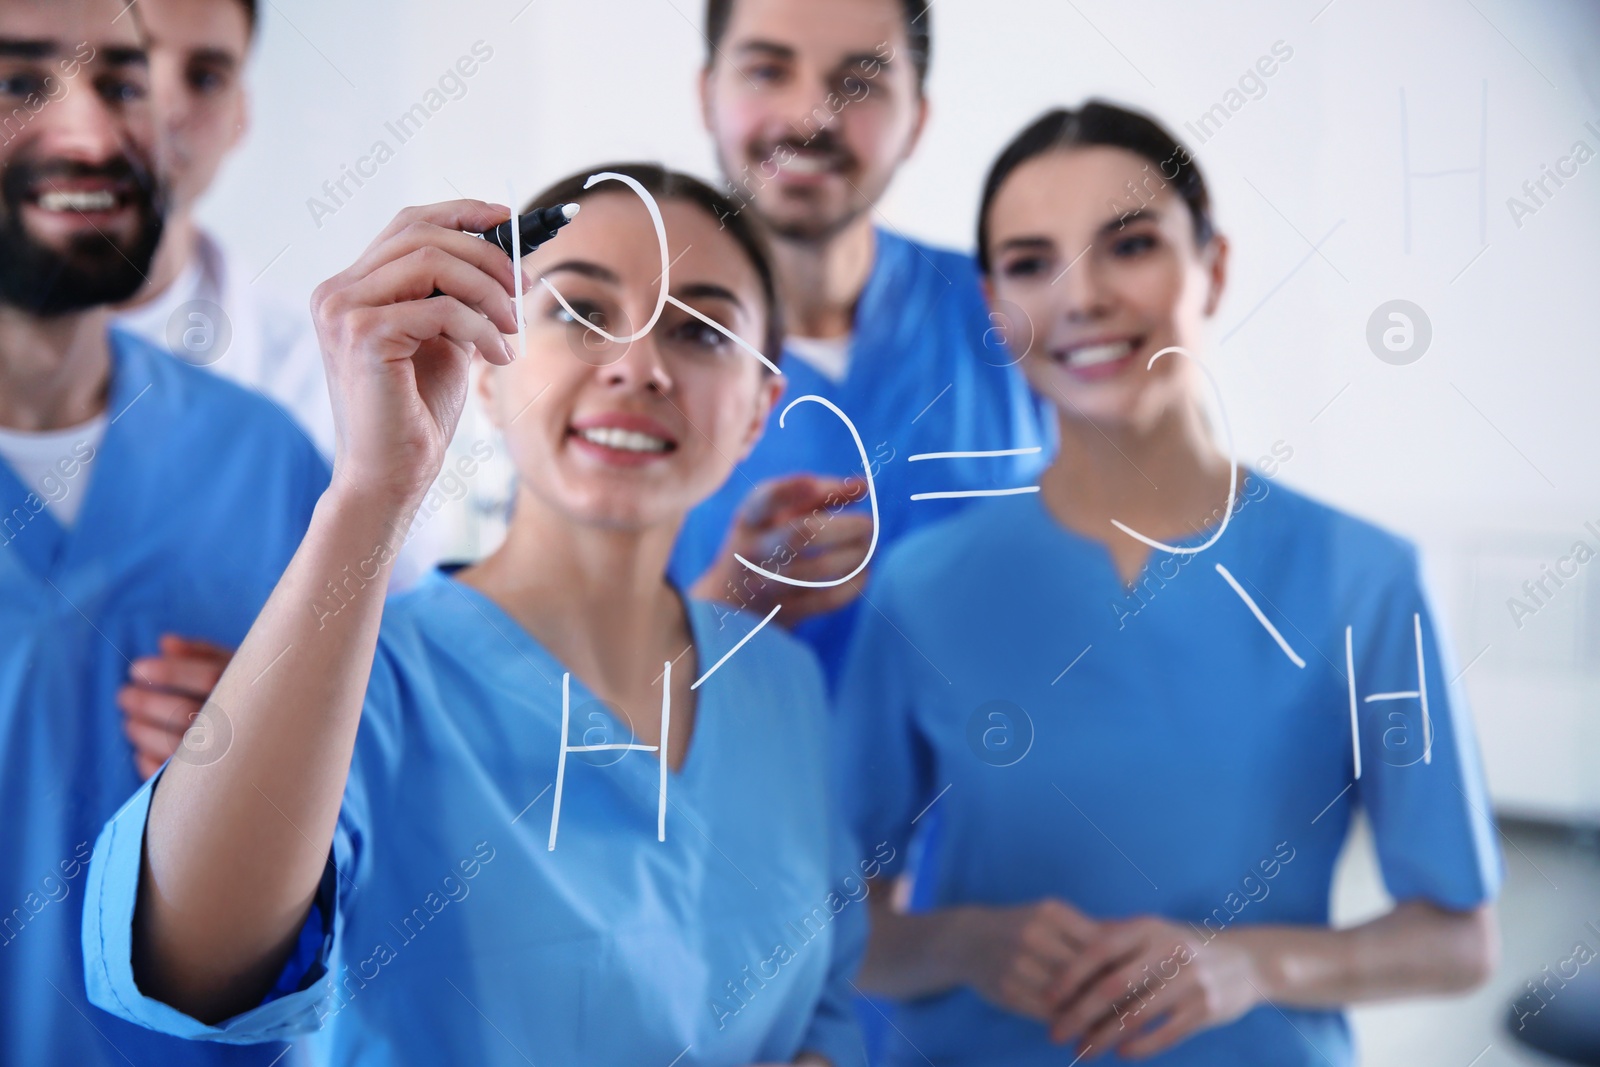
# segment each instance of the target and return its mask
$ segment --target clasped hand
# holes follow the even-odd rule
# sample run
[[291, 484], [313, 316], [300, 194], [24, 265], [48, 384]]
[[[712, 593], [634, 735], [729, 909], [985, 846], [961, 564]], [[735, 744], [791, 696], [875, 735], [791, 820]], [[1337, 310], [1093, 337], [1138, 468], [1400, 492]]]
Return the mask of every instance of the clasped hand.
[[1208, 940], [1189, 926], [1150, 916], [1096, 922], [1063, 901], [1049, 899], [1013, 908], [983, 909], [967, 942], [972, 948], [971, 983], [980, 996], [1002, 1008], [1044, 1022], [1057, 1043], [1072, 1041], [1087, 1060], [1112, 1051], [1130, 1059], [1154, 1055], [1207, 1028], [1232, 1021], [1264, 1000], [1252, 952], [1237, 939], [1221, 933]]

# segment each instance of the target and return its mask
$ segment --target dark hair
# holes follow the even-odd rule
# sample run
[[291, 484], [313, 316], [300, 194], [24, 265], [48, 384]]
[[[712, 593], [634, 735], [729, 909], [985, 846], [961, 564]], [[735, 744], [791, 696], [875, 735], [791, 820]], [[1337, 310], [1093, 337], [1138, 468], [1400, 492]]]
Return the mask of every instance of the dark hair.
[[258, 22], [258, 6], [256, 0], [239, 0], [243, 7], [247, 18], [247, 26], [249, 35], [253, 37], [257, 28]]
[[1193, 222], [1196, 244], [1204, 247], [1215, 233], [1208, 190], [1200, 169], [1185, 147], [1162, 125], [1147, 115], [1105, 101], [1091, 100], [1075, 110], [1053, 108], [1025, 128], [1002, 151], [990, 169], [983, 188], [979, 211], [977, 259], [980, 268], [986, 275], [990, 271], [988, 218], [994, 199], [1007, 178], [1023, 163], [1054, 150], [1100, 146], [1121, 148], [1143, 157], [1158, 168], [1160, 182], [1171, 186], [1188, 206]]
[[[925, 90], [931, 51], [931, 7], [925, 0], [900, 0], [912, 59], [917, 75], [917, 85], [919, 93]], [[707, 0], [704, 34], [708, 45], [705, 67], [709, 69], [714, 63], [732, 15], [734, 0]]]
[[635, 180], [658, 201], [672, 200], [685, 201], [701, 209], [719, 224], [741, 248], [758, 276], [765, 305], [767, 329], [762, 344], [763, 354], [776, 364], [780, 359], [785, 331], [775, 272], [766, 241], [732, 200], [695, 177], [657, 164], [633, 162], [603, 164], [577, 172], [556, 182], [535, 196], [523, 209], [523, 213], [538, 207], [567, 202], [579, 202], [599, 194], [618, 191], [621, 187], [606, 181], [586, 189], [584, 185], [590, 175], [602, 172], [623, 174]]

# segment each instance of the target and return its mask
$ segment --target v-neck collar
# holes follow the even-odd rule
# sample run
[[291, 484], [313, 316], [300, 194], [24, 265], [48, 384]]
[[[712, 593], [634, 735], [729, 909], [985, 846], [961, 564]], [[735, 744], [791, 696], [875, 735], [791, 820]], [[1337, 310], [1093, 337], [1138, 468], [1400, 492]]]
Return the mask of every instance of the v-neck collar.
[[114, 329], [107, 331], [110, 356], [107, 425], [88, 474], [87, 485], [73, 489], [87, 494], [72, 526], [63, 526], [32, 487], [25, 485], [9, 465], [0, 460], [0, 511], [9, 516], [17, 507], [32, 512], [26, 505], [30, 496], [40, 501], [40, 509], [10, 543], [34, 576], [46, 580], [77, 562], [83, 552], [98, 552], [95, 535], [128, 522], [130, 516], [115, 514], [118, 495], [137, 482], [144, 464], [154, 461], [167, 427], [173, 399], [168, 390], [158, 388], [152, 354], [140, 341]]
[[[5, 521], [3, 550], [15, 552], [27, 570], [38, 578], [44, 578], [51, 572], [67, 531], [49, 506], [33, 487], [26, 485], [6, 460], [0, 457], [0, 518]], [[26, 516], [22, 524], [14, 524], [19, 515]], [[30, 502], [37, 504], [37, 510], [30, 506]]]
[[[1067, 527], [1052, 513], [1041, 492], [1025, 495], [1022, 499], [1038, 522], [1052, 531], [1057, 538], [1070, 542], [1081, 552], [1096, 558], [1124, 597], [1132, 596], [1145, 585], [1160, 557], [1178, 555], [1151, 547], [1131, 582], [1124, 581], [1109, 547], [1105, 542]], [[1247, 504], [1254, 500], [1246, 495], [1252, 480], [1258, 477], [1254, 472], [1243, 470], [1234, 496], [1233, 513], [1221, 538], [1204, 553], [1183, 553], [1183, 555], [1204, 555], [1220, 548], [1231, 538], [1239, 535], [1245, 508], [1241, 503]], [[1214, 535], [1221, 522], [1221, 518], [1196, 533], [1181, 538], [1165, 540], [1167, 544], [1180, 548], [1194, 548], [1203, 544]], [[1118, 536], [1128, 536], [1118, 531]]]
[[[526, 691], [530, 680], [526, 667], [534, 666], [541, 682], [551, 683], [558, 693], [563, 675], [570, 675], [569, 708], [574, 709], [593, 703], [611, 723], [615, 736], [637, 740], [631, 729], [617, 722], [595, 691], [490, 597], [453, 577], [461, 565], [436, 567], [417, 586], [418, 592], [434, 586], [430, 595], [461, 604], [471, 613], [462, 617], [487, 623], [519, 656], [514, 660], [500, 660], [507, 665], [495, 673], [509, 691]], [[719, 708], [713, 685], [696, 690], [696, 704], [688, 751], [680, 768], [668, 767], [669, 783], [688, 785], [702, 776], [698, 768], [709, 759], [704, 751], [715, 732], [709, 724], [719, 721], [711, 712]], [[712, 635], [716, 632], [710, 607], [677, 591], [684, 605], [698, 667], [714, 661], [718, 651], [712, 647]], [[650, 775], [658, 774], [658, 764], [650, 769]], [[647, 753], [655, 764], [657, 753]], [[640, 767], [644, 761], [626, 761]]]

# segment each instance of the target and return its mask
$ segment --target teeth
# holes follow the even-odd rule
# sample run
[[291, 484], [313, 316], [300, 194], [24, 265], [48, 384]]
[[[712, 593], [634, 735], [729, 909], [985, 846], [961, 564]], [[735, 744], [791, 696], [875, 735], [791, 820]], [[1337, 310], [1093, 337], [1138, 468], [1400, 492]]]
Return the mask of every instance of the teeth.
[[85, 212], [110, 210], [116, 206], [116, 196], [110, 191], [100, 190], [98, 191], [52, 191], [44, 193], [39, 197], [39, 205], [44, 209], [50, 211], [78, 211]]
[[623, 451], [642, 453], [660, 453], [668, 450], [669, 442], [660, 438], [638, 432], [608, 427], [582, 429], [579, 434], [586, 440], [605, 447]]
[[789, 161], [781, 165], [784, 170], [801, 174], [819, 174], [832, 171], [836, 163], [831, 156], [814, 155], [799, 153], [793, 156]]
[[1112, 343], [1082, 347], [1068, 352], [1065, 360], [1072, 367], [1090, 367], [1114, 361], [1128, 355], [1132, 349], [1132, 341], [1121, 341]]

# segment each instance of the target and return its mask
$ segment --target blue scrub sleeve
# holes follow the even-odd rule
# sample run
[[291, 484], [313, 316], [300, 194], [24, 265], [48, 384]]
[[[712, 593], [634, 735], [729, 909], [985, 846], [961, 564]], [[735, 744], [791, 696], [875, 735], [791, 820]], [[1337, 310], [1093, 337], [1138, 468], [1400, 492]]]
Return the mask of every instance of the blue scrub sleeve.
[[[1496, 898], [1504, 872], [1472, 721], [1462, 694], [1449, 684], [1454, 672], [1441, 639], [1413, 550], [1408, 547], [1402, 567], [1353, 627], [1352, 642], [1361, 737], [1362, 773], [1356, 789], [1372, 825], [1380, 867], [1389, 893], [1397, 900], [1424, 899], [1453, 910], [1469, 910]], [[1417, 693], [1414, 697], [1366, 702], [1370, 695]], [[1419, 632], [1422, 670], [1418, 670]]]
[[841, 811], [863, 854], [884, 855], [884, 844], [893, 849], [892, 859], [882, 864], [882, 877], [891, 878], [902, 869], [916, 814], [932, 799], [933, 754], [913, 715], [918, 691], [932, 670], [910, 644], [898, 613], [891, 568], [886, 570], [860, 610], [859, 621], [839, 685], [834, 734], [836, 790]]
[[316, 1031], [332, 1013], [335, 996], [331, 975], [337, 973], [345, 919], [358, 880], [368, 808], [362, 770], [364, 748], [370, 748], [377, 723], [398, 698], [393, 669], [380, 649], [373, 666], [357, 746], [334, 835], [329, 862], [295, 949], [262, 1004], [211, 1026], [143, 994], [137, 986], [131, 960], [132, 927], [141, 873], [144, 836], [152, 793], [165, 768], [152, 777], [102, 829], [86, 877], [82, 933], [86, 989], [91, 1003], [129, 1022], [172, 1036], [230, 1044], [249, 1044], [288, 1040]]
[[[96, 843], [86, 881], [82, 933], [86, 989], [90, 1002], [114, 1015], [148, 1029], [178, 1037], [239, 1045], [288, 1040], [319, 1029], [322, 1014], [319, 1008], [328, 995], [328, 975], [340, 921], [339, 899], [345, 892], [331, 867], [327, 870], [298, 945], [268, 997], [260, 1006], [210, 1026], [140, 992], [134, 976], [131, 955], [132, 928], [141, 871], [144, 834], [157, 772], [104, 827]], [[336, 833], [334, 857], [341, 870], [351, 867], [350, 835], [342, 825]]]
[[825, 1056], [837, 1067], [867, 1067], [868, 1059], [863, 1037], [853, 1004], [857, 991], [854, 983], [865, 949], [868, 930], [867, 897], [853, 839], [837, 825], [832, 838], [833, 866], [836, 887], [842, 887], [852, 900], [838, 915], [833, 924], [832, 958], [822, 995], [799, 1049]]

